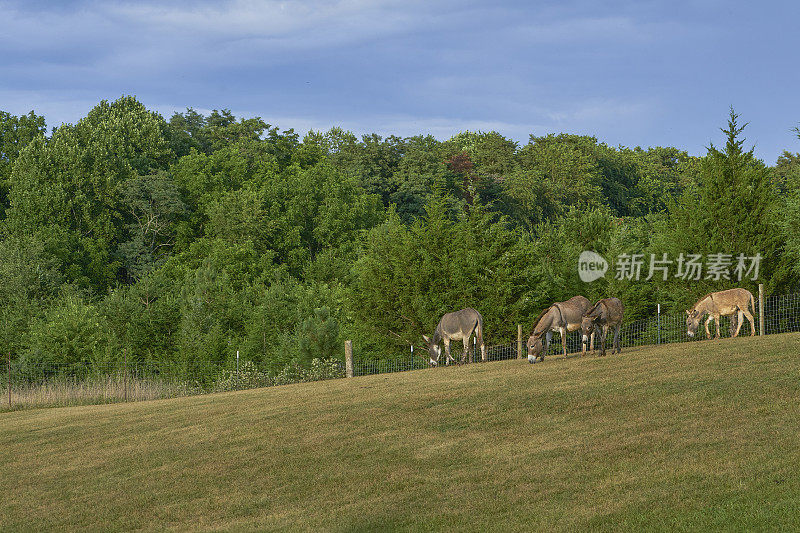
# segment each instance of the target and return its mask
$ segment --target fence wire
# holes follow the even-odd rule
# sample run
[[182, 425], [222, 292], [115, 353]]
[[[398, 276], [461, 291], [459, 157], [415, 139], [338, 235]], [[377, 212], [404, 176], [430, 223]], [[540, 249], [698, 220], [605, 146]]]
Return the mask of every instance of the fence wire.
[[[165, 361], [115, 361], [111, 362], [83, 362], [71, 364], [51, 364], [25, 365], [18, 363], [5, 365], [0, 380], [0, 409], [4, 410], [13, 407], [71, 405], [166, 398], [211, 392], [243, 389], [344, 377], [344, 363], [340, 361], [314, 362], [311, 369], [287, 368], [278, 375], [270, 375], [250, 361], [237, 366], [196, 367], [183, 362]], [[670, 313], [624, 323], [620, 332], [621, 348], [636, 346], [698, 341], [706, 338], [703, 322], [694, 338], [686, 334], [686, 317], [684, 313]], [[764, 303], [764, 335], [800, 331], [800, 294], [768, 296]], [[354, 376], [408, 371], [428, 367], [427, 356], [409, 351], [405, 356], [397, 359], [377, 360], [360, 357], [354, 358]], [[487, 361], [496, 361], [526, 357], [527, 332], [523, 339], [522, 354], [518, 353], [517, 341], [487, 347]], [[572, 354], [582, 351], [581, 334], [573, 331], [566, 338], [567, 352]], [[558, 334], [554, 334], [546, 356], [556, 356], [562, 354], [562, 342]], [[721, 336], [732, 336], [731, 319], [724, 316], [720, 329]], [[752, 324], [745, 318], [739, 335], [750, 335]], [[451, 355], [458, 361], [462, 353], [460, 343], [455, 343]], [[473, 361], [481, 362], [480, 349], [473, 349]], [[754, 317], [756, 335], [760, 330], [757, 308]], [[608, 334], [607, 350], [611, 349], [613, 334]], [[595, 349], [599, 349], [599, 339], [595, 339]], [[712, 324], [711, 335], [716, 332]]]

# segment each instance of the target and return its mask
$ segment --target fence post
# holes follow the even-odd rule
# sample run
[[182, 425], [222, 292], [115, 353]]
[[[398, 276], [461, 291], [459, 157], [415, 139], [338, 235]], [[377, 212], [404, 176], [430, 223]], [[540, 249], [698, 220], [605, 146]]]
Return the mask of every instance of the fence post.
[[661, 303], [657, 304], [657, 344], [661, 345], [661, 338], [660, 317], [660, 304]]
[[123, 348], [123, 357], [124, 361], [123, 372], [123, 382], [124, 398], [124, 402], [127, 402], [127, 352], [126, 348]]
[[517, 330], [517, 351], [518, 359], [522, 359], [523, 358], [522, 349], [523, 351], [522, 336], [522, 325], [518, 323]]
[[8, 400], [9, 408], [10, 410], [12, 404], [11, 383], [11, 354], [9, 351], [8, 356], [8, 384], [7, 382], [8, 390]]
[[763, 284], [759, 283], [759, 327], [760, 331], [759, 335], [762, 336], [764, 335], [764, 326], [765, 322], [764, 307]]
[[352, 340], [345, 340], [345, 355], [346, 373], [346, 377], [352, 378], [354, 373], [353, 361], [352, 344]]

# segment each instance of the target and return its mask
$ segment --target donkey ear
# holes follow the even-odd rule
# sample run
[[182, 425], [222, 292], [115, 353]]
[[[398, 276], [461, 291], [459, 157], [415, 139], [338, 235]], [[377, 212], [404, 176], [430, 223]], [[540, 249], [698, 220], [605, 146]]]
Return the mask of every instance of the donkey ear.
[[431, 341], [429, 337], [423, 334], [422, 336], [426, 344], [430, 345]]
[[687, 315], [691, 315], [692, 314], [690, 310], [685, 310], [685, 311]]

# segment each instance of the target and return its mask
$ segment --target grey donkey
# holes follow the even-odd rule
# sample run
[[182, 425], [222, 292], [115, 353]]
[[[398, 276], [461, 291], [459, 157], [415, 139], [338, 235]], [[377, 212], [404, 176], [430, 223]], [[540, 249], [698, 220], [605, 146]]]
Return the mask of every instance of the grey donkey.
[[454, 361], [450, 353], [450, 341], [462, 341], [464, 346], [461, 362], [469, 355], [469, 363], [474, 359], [469, 341], [474, 333], [476, 342], [480, 346], [482, 362], [487, 360], [486, 349], [483, 337], [483, 316], [473, 308], [469, 307], [442, 316], [434, 332], [432, 339], [423, 334], [429, 354], [429, 365], [438, 366], [441, 353], [440, 344], [444, 344], [447, 364]]

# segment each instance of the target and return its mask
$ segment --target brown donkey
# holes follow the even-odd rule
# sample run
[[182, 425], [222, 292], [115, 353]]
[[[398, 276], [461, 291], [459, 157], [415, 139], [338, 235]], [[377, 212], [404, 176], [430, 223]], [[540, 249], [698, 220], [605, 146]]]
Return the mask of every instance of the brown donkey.
[[[564, 302], [555, 303], [543, 311], [536, 320], [533, 331], [527, 342], [529, 364], [544, 360], [544, 355], [548, 351], [553, 332], [558, 331], [561, 337], [564, 357], [566, 357], [566, 333], [580, 329], [582, 317], [585, 311], [591, 307], [591, 302], [583, 296], [578, 295]], [[545, 344], [542, 343], [542, 336], [545, 336]], [[581, 353], [586, 353], [584, 347]], [[594, 337], [592, 334], [592, 346]]]
[[584, 314], [581, 324], [582, 336], [584, 347], [589, 340], [589, 334], [600, 333], [600, 356], [606, 356], [606, 339], [609, 328], [614, 328], [614, 334], [612, 348], [612, 353], [620, 353], [620, 344], [619, 340], [621, 324], [623, 319], [624, 308], [620, 300], [614, 297], [599, 300], [591, 309]]

